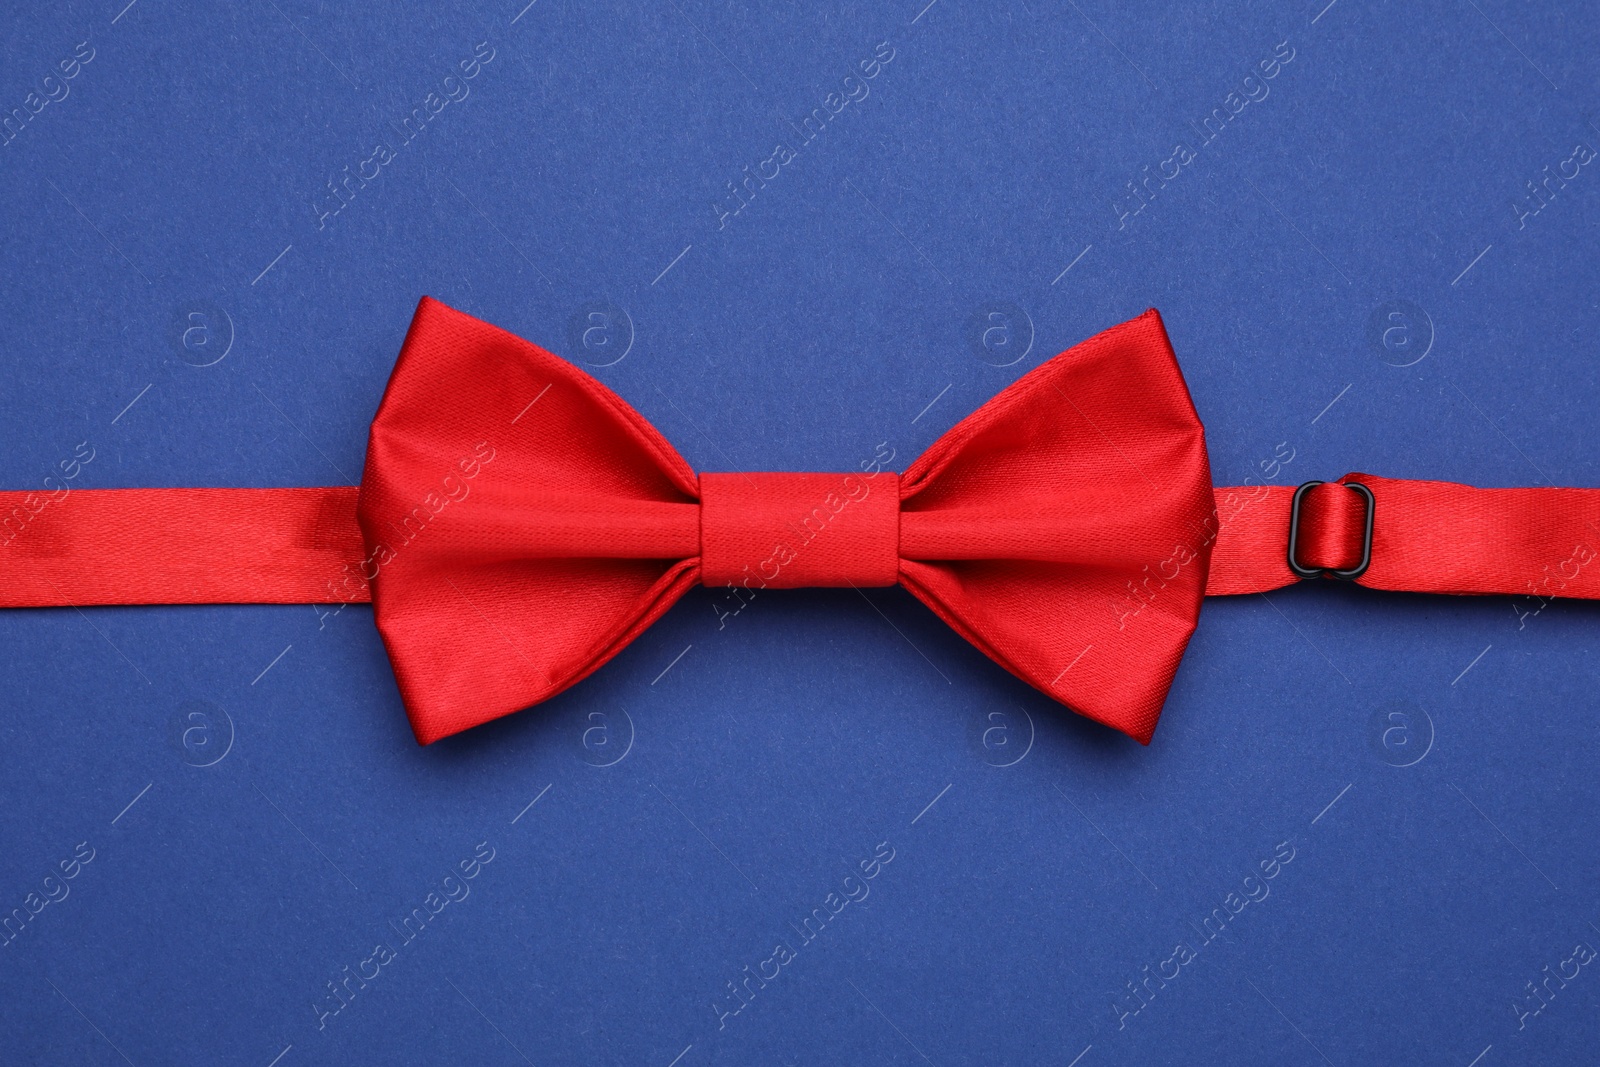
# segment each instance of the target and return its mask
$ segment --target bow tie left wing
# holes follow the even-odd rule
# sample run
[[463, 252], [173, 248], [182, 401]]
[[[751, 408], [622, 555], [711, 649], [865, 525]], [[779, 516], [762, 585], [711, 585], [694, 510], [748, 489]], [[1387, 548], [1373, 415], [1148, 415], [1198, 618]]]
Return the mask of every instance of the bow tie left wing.
[[1204, 434], [1157, 311], [1152, 310], [1074, 347], [1030, 372], [936, 441], [902, 477], [901, 582], [958, 632], [1006, 669], [1076, 711], [1148, 743], [1184, 649], [1198, 620], [1216, 524]]
[[361, 565], [372, 585], [375, 614], [417, 739], [425, 744], [554, 696], [610, 659], [694, 584], [698, 565], [698, 496], [694, 471], [647, 421], [600, 382], [538, 346], [426, 297], [417, 311], [371, 430], [357, 513], [369, 555]]

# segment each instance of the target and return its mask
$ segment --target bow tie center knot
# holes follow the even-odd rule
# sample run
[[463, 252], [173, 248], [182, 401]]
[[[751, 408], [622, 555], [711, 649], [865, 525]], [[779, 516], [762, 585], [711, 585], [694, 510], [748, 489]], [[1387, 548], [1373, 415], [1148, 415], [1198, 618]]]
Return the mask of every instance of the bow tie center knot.
[[712, 473], [699, 475], [701, 506], [701, 582], [707, 586], [742, 585], [752, 588], [844, 587], [893, 586], [899, 581], [899, 475], [885, 471], [871, 475], [851, 473]]

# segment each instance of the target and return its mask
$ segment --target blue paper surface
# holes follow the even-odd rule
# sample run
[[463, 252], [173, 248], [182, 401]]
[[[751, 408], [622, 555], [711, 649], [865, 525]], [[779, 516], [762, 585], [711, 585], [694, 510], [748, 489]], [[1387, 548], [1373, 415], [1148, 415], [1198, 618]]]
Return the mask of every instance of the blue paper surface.
[[[1294, 483], [1356, 471], [1482, 484], [1600, 486], [1597, 423], [1600, 22], [1586, 6], [1502, 1], [1171, 5], [950, 0], [818, 5], [471, 3], [352, 5], [96, 0], [0, 13], [1, 486], [30, 489], [71, 468], [74, 487], [351, 485], [360, 474], [367, 429], [417, 298], [427, 293], [581, 362], [660, 427], [696, 469], [844, 470], [888, 447], [900, 469], [958, 419], [1049, 356], [1154, 304], [1162, 310], [1207, 432], [1215, 481]], [[1066, 712], [1002, 671], [899, 590], [766, 592], [719, 628], [714, 593], [697, 589], [602, 671], [550, 703], [423, 749], [413, 742], [368, 608], [169, 606], [0, 613], [0, 919], [0, 1063], [626, 1063], [1443, 1064], [1588, 1062], [1600, 1041], [1596, 658], [1600, 616], [1588, 604], [1394, 595], [1324, 584], [1210, 603], [1149, 749]]]

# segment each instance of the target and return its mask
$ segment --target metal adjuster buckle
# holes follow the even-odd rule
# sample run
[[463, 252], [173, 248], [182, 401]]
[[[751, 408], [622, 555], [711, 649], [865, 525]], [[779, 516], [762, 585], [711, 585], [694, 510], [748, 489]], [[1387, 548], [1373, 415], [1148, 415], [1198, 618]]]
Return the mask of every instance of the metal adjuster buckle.
[[1296, 554], [1303, 498], [1309, 489], [1325, 484], [1321, 481], [1307, 481], [1297, 488], [1292, 499], [1287, 552], [1287, 563], [1290, 569], [1302, 579], [1318, 578], [1327, 575], [1343, 580], [1353, 580], [1360, 577], [1371, 564], [1375, 509], [1375, 498], [1369, 487], [1358, 482], [1338, 483], [1366, 498], [1366, 512], [1362, 556], [1360, 561], [1355, 567], [1347, 569], [1309, 568], [1297, 563]]

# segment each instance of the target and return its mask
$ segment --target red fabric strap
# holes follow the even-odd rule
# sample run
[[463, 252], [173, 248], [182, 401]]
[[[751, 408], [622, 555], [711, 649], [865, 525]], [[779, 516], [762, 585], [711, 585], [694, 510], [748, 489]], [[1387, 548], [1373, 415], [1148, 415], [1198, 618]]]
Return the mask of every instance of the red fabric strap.
[[[363, 603], [371, 600], [366, 574], [372, 569], [355, 518], [358, 487], [74, 490], [65, 494], [0, 490], [0, 608], [191, 603]], [[1392, 591], [1600, 599], [1600, 489], [1534, 487], [1501, 489], [1351, 474], [1372, 489], [1379, 506], [1371, 567], [1356, 583]], [[1215, 596], [1271, 591], [1299, 581], [1285, 563], [1292, 486], [1217, 487], [1219, 525], [1205, 594]], [[1307, 567], [1348, 568], [1359, 560], [1364, 501], [1329, 482], [1308, 494], [1298, 556]], [[832, 584], [893, 585], [895, 580], [819, 581], [825, 563], [778, 578], [782, 567], [763, 558], [756, 565], [769, 588]], [[804, 518], [835, 489], [847, 500], [856, 475], [749, 475], [814, 480], [821, 487], [795, 515]], [[741, 583], [752, 560], [735, 547], [704, 584]], [[940, 536], [912, 519], [911, 539], [919, 554], [952, 553], [956, 545], [927, 544]], [[687, 538], [687, 512], [674, 528], [663, 541]], [[737, 487], [747, 475], [701, 474]], [[895, 485], [893, 514], [899, 535], [898, 489]]]
[[71, 490], [60, 493], [0, 491], [0, 607], [200, 603], [324, 603], [369, 601], [370, 591], [359, 570], [366, 555], [356, 517], [357, 487], [268, 489], [198, 488]]
[[[1356, 581], [1370, 588], [1421, 593], [1530, 595], [1539, 597], [1600, 598], [1600, 489], [1546, 487], [1485, 489], [1449, 482], [1391, 479], [1356, 473], [1309, 490], [1303, 506], [1297, 558], [1304, 567], [1351, 568], [1360, 560], [1366, 506], [1363, 498], [1340, 484], [1358, 481], [1372, 490], [1375, 503], [1371, 565]], [[1209, 596], [1269, 591], [1299, 580], [1286, 564], [1292, 486], [1217, 488], [1216, 495], [1221, 525], [1207, 586]]]

